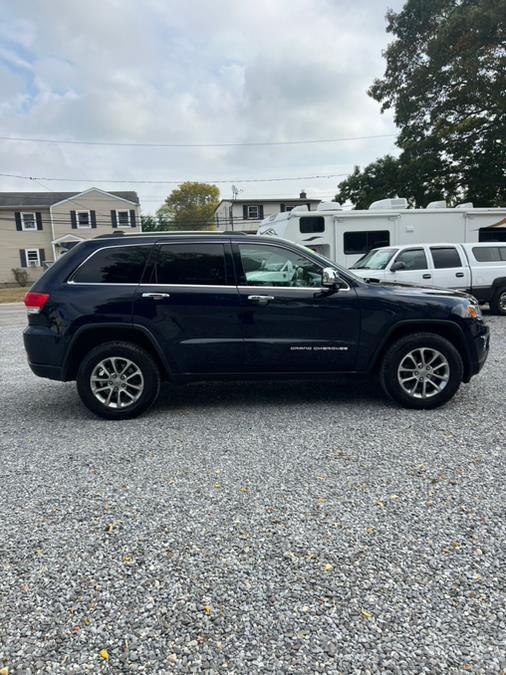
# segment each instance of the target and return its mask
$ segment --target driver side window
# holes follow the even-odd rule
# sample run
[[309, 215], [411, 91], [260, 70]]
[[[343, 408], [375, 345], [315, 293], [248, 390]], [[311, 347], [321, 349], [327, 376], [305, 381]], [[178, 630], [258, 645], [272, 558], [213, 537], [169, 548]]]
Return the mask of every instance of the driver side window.
[[244, 244], [238, 245], [242, 267], [240, 284], [250, 286], [310, 287], [319, 288], [322, 284], [322, 270], [317, 264], [298, 254], [282, 248], [269, 245]]
[[427, 261], [424, 249], [420, 248], [416, 249], [407, 249], [400, 252], [395, 260], [396, 263], [401, 262], [405, 264], [405, 269], [406, 271], [427, 269]]

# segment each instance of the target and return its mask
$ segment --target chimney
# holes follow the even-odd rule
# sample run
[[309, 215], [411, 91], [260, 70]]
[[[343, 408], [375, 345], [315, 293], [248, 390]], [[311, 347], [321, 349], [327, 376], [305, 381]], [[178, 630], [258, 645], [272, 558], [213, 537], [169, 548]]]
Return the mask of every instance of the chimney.
[[307, 197], [306, 191], [302, 190], [299, 195], [300, 199], [306, 199]]

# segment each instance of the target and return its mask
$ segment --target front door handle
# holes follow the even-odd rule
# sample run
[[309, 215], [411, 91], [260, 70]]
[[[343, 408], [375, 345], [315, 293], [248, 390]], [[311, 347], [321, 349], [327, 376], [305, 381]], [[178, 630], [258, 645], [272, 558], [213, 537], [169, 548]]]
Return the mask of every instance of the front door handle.
[[142, 297], [145, 298], [150, 298], [154, 300], [160, 300], [166, 298], [170, 298], [170, 294], [168, 293], [154, 292], [144, 292], [146, 293], [142, 293]]
[[462, 272], [457, 272], [456, 274], [456, 278], [457, 277], [461, 278], [464, 277], [464, 273]]
[[423, 279], [429, 279], [431, 278], [431, 274], [423, 274]]
[[273, 296], [259, 295], [248, 295], [248, 300], [255, 304], [262, 305], [266, 305], [271, 301], [275, 299], [275, 297]]

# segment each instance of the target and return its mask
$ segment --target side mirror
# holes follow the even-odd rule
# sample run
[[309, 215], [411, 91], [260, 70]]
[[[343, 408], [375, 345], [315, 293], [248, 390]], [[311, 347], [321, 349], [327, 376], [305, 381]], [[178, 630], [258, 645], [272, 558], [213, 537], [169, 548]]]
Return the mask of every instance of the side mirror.
[[404, 262], [400, 261], [398, 262], [394, 262], [389, 270], [393, 272], [406, 269], [406, 266]]
[[341, 280], [338, 273], [334, 268], [327, 267], [322, 270], [322, 286], [334, 288], [338, 287], [342, 285]]

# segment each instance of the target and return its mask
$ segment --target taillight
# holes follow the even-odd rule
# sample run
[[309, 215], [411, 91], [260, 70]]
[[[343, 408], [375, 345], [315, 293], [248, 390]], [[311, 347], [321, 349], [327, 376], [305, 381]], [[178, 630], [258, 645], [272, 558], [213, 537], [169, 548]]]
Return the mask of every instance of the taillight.
[[49, 298], [49, 294], [31, 292], [27, 292], [24, 299], [24, 303], [27, 309], [27, 314], [38, 314], [42, 310]]

